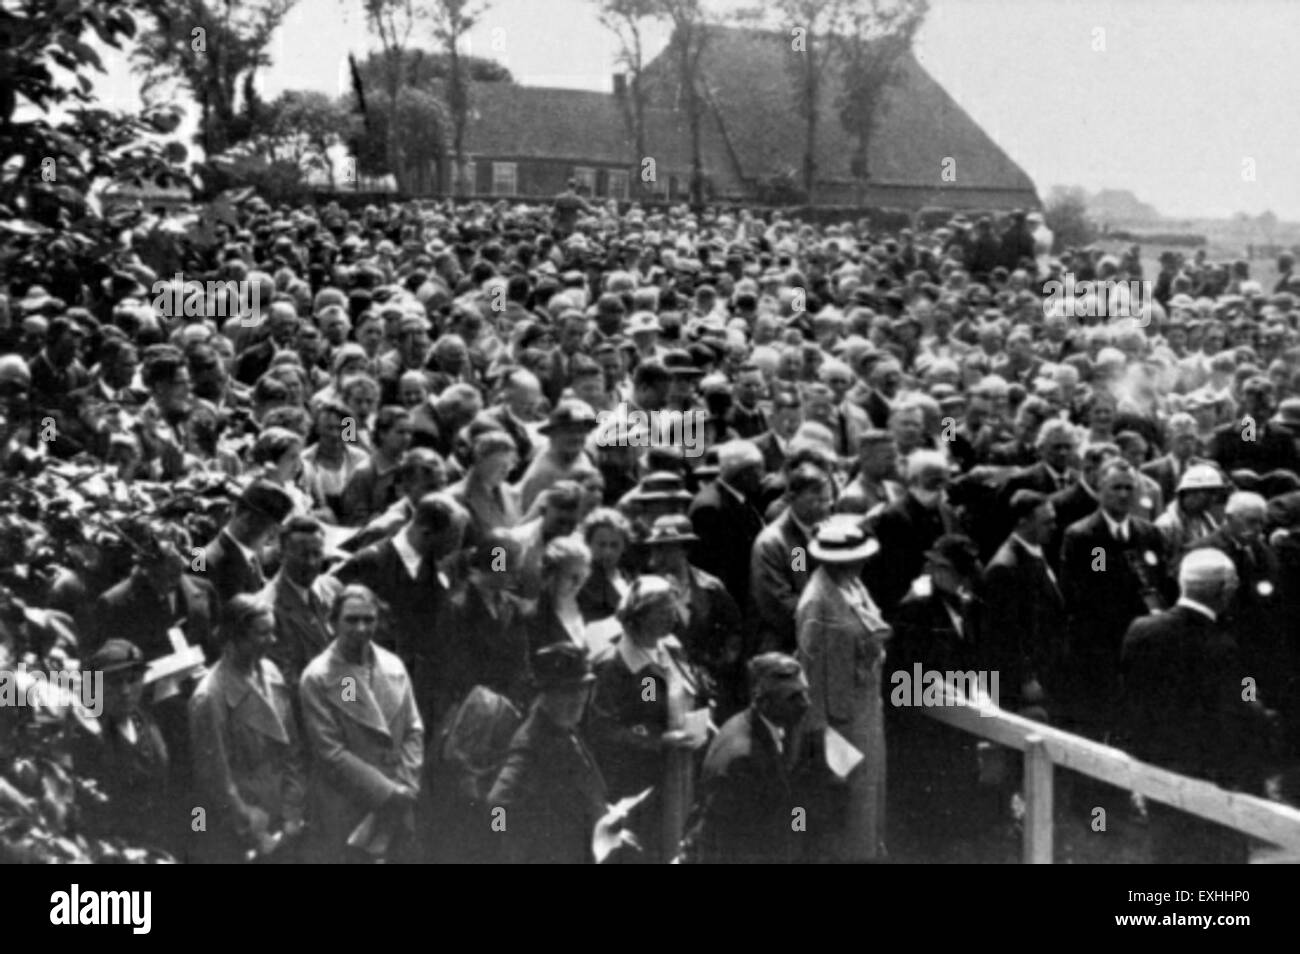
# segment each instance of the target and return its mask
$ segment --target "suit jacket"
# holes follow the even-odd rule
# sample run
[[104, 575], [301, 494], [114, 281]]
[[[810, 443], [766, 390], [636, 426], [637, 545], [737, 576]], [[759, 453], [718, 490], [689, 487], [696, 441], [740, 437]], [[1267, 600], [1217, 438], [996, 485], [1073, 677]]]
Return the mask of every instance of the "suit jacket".
[[577, 602], [582, 614], [584, 623], [607, 618], [614, 615], [621, 601], [621, 596], [603, 568], [593, 565], [592, 571], [577, 596]]
[[805, 834], [793, 831], [794, 808], [804, 808], [808, 816], [808, 832], [828, 826], [827, 797], [830, 782], [819, 734], [798, 729], [787, 735], [784, 751], [779, 749], [768, 726], [752, 707], [734, 715], [721, 728], [707, 749], [688, 832], [686, 855], [691, 862], [725, 864], [786, 864], [814, 858]]
[[1241, 661], [1236, 642], [1225, 627], [1190, 607], [1176, 605], [1171, 610], [1135, 619], [1123, 638], [1121, 668], [1123, 680], [1122, 742], [1137, 758], [1186, 774], [1234, 787], [1254, 781], [1255, 765], [1267, 724], [1265, 713], [1259, 702], [1242, 700], [1242, 679], [1252, 671]]
[[1045, 691], [1050, 692], [1055, 669], [1064, 655], [1065, 603], [1059, 584], [1046, 561], [1033, 555], [1014, 537], [1008, 537], [986, 566], [983, 574], [985, 623], [982, 632], [985, 645], [981, 652], [985, 668], [1001, 672], [1000, 684], [1004, 708], [1014, 708], [1020, 703], [1022, 689], [1030, 679], [1037, 679]]
[[940, 536], [956, 529], [955, 517], [944, 503], [934, 510], [924, 507], [908, 492], [904, 497], [883, 509], [872, 521], [880, 546], [879, 551], [867, 560], [862, 576], [871, 594], [887, 617], [891, 615], [924, 567], [924, 554]]
[[464, 544], [466, 548], [474, 546], [488, 532], [495, 529], [512, 529], [520, 523], [521, 516], [513, 490], [504, 484], [498, 487], [495, 496], [487, 487], [468, 476], [448, 487], [446, 493], [469, 513], [470, 521], [466, 529]]
[[1186, 469], [1186, 464], [1178, 464], [1172, 454], [1166, 454], [1142, 465], [1139, 469], [1141, 473], [1155, 480], [1160, 487], [1163, 499], [1167, 501], [1174, 501], [1176, 492], [1177, 484], [1182, 472]]
[[811, 575], [814, 564], [808, 551], [809, 539], [794, 520], [792, 512], [787, 510], [775, 522], [764, 528], [754, 542], [750, 562], [750, 595], [755, 645], [746, 647], [745, 656], [751, 656], [760, 649], [792, 652], [796, 646], [795, 613], [801, 593]]
[[318, 576], [309, 589], [309, 599], [304, 600], [296, 586], [287, 581], [282, 570], [258, 593], [260, 599], [272, 607], [275, 616], [276, 642], [268, 654], [294, 693], [302, 673], [310, 661], [323, 652], [333, 638], [328, 618], [334, 597], [341, 587], [337, 579], [327, 575]]
[[353, 665], [344, 658], [336, 641], [310, 663], [301, 678], [299, 693], [305, 736], [312, 759], [309, 789], [313, 823], [311, 838], [315, 858], [326, 863], [347, 857], [346, 843], [350, 834], [368, 814], [377, 810], [402, 786], [418, 790], [424, 750], [424, 730], [406, 668], [395, 655], [373, 644], [373, 667]]
[[726, 426], [730, 427], [742, 439], [749, 439], [759, 436], [768, 430], [768, 419], [761, 406], [757, 406], [751, 411], [745, 409], [737, 403], [732, 405], [728, 410], [725, 417]]
[[451, 644], [448, 634], [438, 629], [439, 617], [450, 595], [451, 581], [428, 559], [422, 560], [416, 578], [410, 576], [391, 538], [367, 547], [351, 557], [333, 573], [343, 583], [361, 582], [371, 588], [387, 605], [377, 643], [396, 653], [409, 673], [422, 716], [434, 727], [450, 701], [445, 695], [447, 670], [444, 661]]
[[215, 661], [221, 655], [214, 639], [215, 620], [220, 608], [218, 593], [209, 581], [191, 576], [181, 576], [176, 592], [176, 609], [174, 613], [164, 598], [158, 596], [137, 570], [101, 595], [95, 602], [92, 628], [82, 646], [82, 654], [84, 659], [110, 638], [126, 638], [136, 644], [147, 662], [175, 651], [167, 634], [174, 624], [180, 623], [189, 644], [203, 647], [207, 661]]
[[[1242, 548], [1229, 537], [1224, 526], [1193, 544], [1194, 548], [1215, 548], [1226, 554], [1233, 561], [1238, 577], [1238, 586], [1231, 605], [1225, 610], [1223, 622], [1233, 633], [1244, 661], [1252, 673], [1260, 673], [1259, 682], [1267, 688], [1282, 688], [1272, 681], [1290, 666], [1287, 632], [1294, 633], [1294, 623], [1288, 624], [1282, 614], [1282, 583], [1278, 557], [1262, 538]], [[1276, 693], [1268, 693], [1263, 699], [1268, 704], [1273, 704]]]
[[694, 566], [688, 566], [689, 578], [689, 592], [688, 599], [689, 619], [680, 631], [682, 644], [691, 662], [715, 675], [719, 674], [730, 658], [739, 658], [743, 648], [742, 643], [743, 636], [740, 610], [734, 600], [718, 578]]
[[1059, 575], [1061, 568], [1061, 551], [1065, 532], [1070, 526], [1096, 512], [1098, 508], [1098, 499], [1085, 488], [1081, 480], [1076, 480], [1071, 486], [1052, 495], [1051, 499], [1055, 512], [1055, 529], [1052, 537], [1044, 548], [1049, 562]]
[[261, 660], [258, 665], [268, 695], [263, 696], [223, 657], [204, 677], [189, 702], [195, 796], [208, 810], [208, 830], [194, 842], [197, 852], [209, 861], [242, 862], [244, 853], [256, 844], [255, 808], [267, 815], [265, 833], [280, 830], [286, 821], [303, 819], [306, 795], [304, 751], [293, 706], [294, 691], [271, 660]]
[[698, 541], [691, 546], [690, 563], [720, 580], [740, 608], [748, 607], [750, 588], [749, 566], [737, 555], [750, 553], [754, 543], [763, 528], [763, 520], [758, 511], [747, 501], [739, 501], [734, 494], [715, 481], [702, 488], [692, 502], [688, 512]]
[[511, 863], [581, 864], [592, 862], [591, 841], [595, 825], [607, 810], [605, 782], [591, 752], [579, 733], [560, 728], [541, 708], [534, 708], [512, 739], [506, 760], [487, 798], [488, 807], [505, 809], [505, 859]]
[[756, 445], [762, 455], [765, 473], [771, 474], [779, 471], [785, 462], [785, 453], [778, 444], [774, 433], [769, 429], [753, 439], [752, 443]]
[[1097, 690], [1111, 697], [1115, 689], [1121, 643], [1131, 621], [1165, 605], [1170, 596], [1163, 538], [1151, 523], [1130, 516], [1128, 544], [1115, 541], [1100, 509], [1069, 527], [1065, 534], [1062, 550], [1060, 582], [1068, 618], [1068, 667], [1079, 680], [1081, 691]]
[[1276, 469], [1300, 471], [1300, 457], [1293, 439], [1286, 430], [1263, 421], [1256, 421], [1254, 440], [1243, 440], [1244, 429], [1242, 418], [1238, 419], [1218, 428], [1211, 439], [1208, 455], [1227, 472], [1239, 469], [1249, 469], [1260, 475]]
[[260, 564], [251, 563], [224, 527], [213, 540], [203, 550], [205, 562], [203, 572], [206, 578], [211, 581], [223, 603], [239, 593], [258, 593], [267, 583]]
[[456, 587], [449, 596], [437, 630], [451, 642], [443, 661], [449, 673], [446, 680], [449, 696], [457, 705], [474, 686], [483, 685], [518, 702], [528, 696], [529, 649], [525, 627], [525, 612], [521, 600], [506, 591], [501, 593], [497, 612], [491, 610], [483, 593], [478, 586], [466, 581]]

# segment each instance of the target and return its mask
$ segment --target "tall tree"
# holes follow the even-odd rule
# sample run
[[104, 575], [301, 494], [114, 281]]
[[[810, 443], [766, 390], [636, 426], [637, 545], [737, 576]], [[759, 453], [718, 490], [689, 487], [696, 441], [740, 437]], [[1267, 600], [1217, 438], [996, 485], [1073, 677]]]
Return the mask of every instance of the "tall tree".
[[444, 48], [448, 63], [447, 92], [447, 105], [452, 125], [452, 142], [455, 174], [453, 186], [455, 194], [462, 195], [466, 193], [464, 142], [469, 113], [472, 80], [466, 67], [466, 58], [461, 54], [460, 47], [465, 36], [481, 18], [488, 8], [488, 0], [436, 0], [433, 4], [433, 33]]
[[842, 88], [838, 104], [841, 125], [856, 141], [850, 168], [861, 186], [865, 185], [869, 176], [868, 157], [871, 138], [881, 116], [886, 94], [928, 10], [928, 0], [855, 0], [845, 8], [832, 36], [840, 54], [842, 75]]
[[790, 44], [792, 56], [787, 61], [792, 80], [795, 108], [804, 118], [804, 151], [802, 165], [802, 184], [808, 204], [814, 203], [817, 173], [817, 136], [826, 82], [830, 69], [834, 33], [843, 26], [845, 17], [852, 4], [851, 0], [776, 0], [769, 10], [781, 24], [782, 31]]
[[647, 156], [645, 118], [647, 99], [643, 81], [644, 57], [644, 31], [654, 17], [656, 10], [655, 0], [593, 0], [597, 7], [598, 21], [615, 36], [619, 43], [618, 63], [624, 71], [625, 87], [621, 104], [635, 151], [634, 161], [638, 164]]
[[[403, 84], [408, 49], [414, 37], [427, 31], [430, 20], [430, 11], [414, 0], [363, 0], [368, 29], [379, 39], [384, 77], [383, 88], [389, 110], [399, 101], [399, 93]], [[404, 139], [405, 130], [399, 122], [387, 121], [385, 139], [388, 168], [394, 176], [398, 191], [408, 191], [409, 185], [405, 180]]]
[[659, 17], [667, 20], [673, 31], [672, 44], [679, 91], [686, 114], [691, 143], [692, 167], [690, 187], [691, 203], [697, 210], [703, 207], [705, 186], [702, 153], [702, 129], [705, 105], [702, 84], [701, 60], [708, 43], [708, 29], [701, 0], [654, 0], [655, 9]]
[[[202, 110], [199, 139], [208, 157], [214, 156], [251, 133], [255, 120], [256, 98], [251, 86], [255, 72], [271, 63], [267, 48], [272, 35], [297, 0], [174, 0], [158, 6], [153, 14], [154, 28], [143, 33], [131, 58], [143, 79], [141, 90], [146, 99], [154, 98], [176, 79], [195, 97]], [[242, 90], [244, 109], [241, 115], [236, 103]]]

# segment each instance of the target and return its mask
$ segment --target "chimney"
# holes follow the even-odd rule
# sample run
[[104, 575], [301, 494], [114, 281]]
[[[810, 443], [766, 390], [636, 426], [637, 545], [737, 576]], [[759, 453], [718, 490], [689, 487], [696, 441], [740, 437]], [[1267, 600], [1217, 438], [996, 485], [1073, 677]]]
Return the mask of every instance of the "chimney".
[[616, 98], [620, 100], [625, 98], [627, 90], [627, 77], [625, 73], [620, 72], [613, 74], [613, 92]]

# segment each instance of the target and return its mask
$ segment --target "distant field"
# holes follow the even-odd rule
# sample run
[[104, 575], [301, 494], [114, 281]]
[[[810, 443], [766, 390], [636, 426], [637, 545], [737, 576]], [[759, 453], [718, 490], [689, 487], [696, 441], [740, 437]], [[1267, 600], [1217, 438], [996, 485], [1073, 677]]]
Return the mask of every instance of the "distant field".
[[[1144, 278], [1153, 279], [1160, 271], [1159, 256], [1166, 251], [1173, 251], [1182, 254], [1189, 259], [1195, 255], [1197, 248], [1142, 243], [1141, 242]], [[1229, 262], [1245, 257], [1245, 245], [1212, 240], [1204, 247], [1211, 262]], [[1253, 279], [1260, 282], [1266, 292], [1271, 292], [1277, 277], [1276, 259], [1272, 257], [1264, 258], [1256, 257], [1250, 264], [1250, 274]], [[1095, 244], [1109, 253], [1121, 253], [1134, 243], [1123, 241], [1100, 240]]]

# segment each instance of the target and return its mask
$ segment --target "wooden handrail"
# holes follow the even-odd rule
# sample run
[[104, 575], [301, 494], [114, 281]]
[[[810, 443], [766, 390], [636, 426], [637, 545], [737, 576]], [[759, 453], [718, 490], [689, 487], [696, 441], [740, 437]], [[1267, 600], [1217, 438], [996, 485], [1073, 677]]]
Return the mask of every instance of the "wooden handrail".
[[940, 722], [1026, 753], [1025, 766], [1025, 862], [1030, 863], [1051, 863], [1052, 766], [1058, 765], [1134, 792], [1294, 852], [1300, 851], [1300, 809], [1243, 793], [1226, 791], [1214, 784], [1139, 761], [1123, 751], [1002, 710], [986, 695], [978, 692], [970, 699], [952, 681], [945, 685], [944, 706], [925, 706], [925, 713]]

